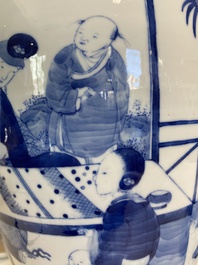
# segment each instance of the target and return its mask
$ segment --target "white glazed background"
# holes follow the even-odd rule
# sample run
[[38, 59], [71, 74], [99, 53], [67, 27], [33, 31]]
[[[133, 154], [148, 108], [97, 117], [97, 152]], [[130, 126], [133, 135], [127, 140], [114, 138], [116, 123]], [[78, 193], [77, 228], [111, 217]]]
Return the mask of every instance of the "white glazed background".
[[[141, 13], [144, 8], [144, 1], [136, 0], [125, 1], [119, 0], [111, 1], [87, 0], [85, 5], [79, 5], [80, 0], [67, 1], [67, 8], [64, 0], [55, 1], [51, 0], [45, 1], [33, 0], [0, 0], [0, 40], [8, 39], [13, 34], [17, 32], [23, 32], [31, 34], [38, 40], [39, 45], [38, 58], [32, 64], [26, 61], [26, 68], [16, 76], [14, 81], [9, 86], [8, 95], [16, 112], [20, 109], [24, 107], [22, 102], [33, 94], [44, 93], [49, 66], [55, 54], [63, 47], [72, 42], [75, 31], [77, 27], [76, 21], [93, 15], [101, 14], [109, 16], [118, 23], [121, 32], [131, 45], [132, 49], [140, 51], [142, 62], [142, 71], [140, 88], [132, 91], [132, 99], [136, 98], [147, 104], [150, 93], [149, 89], [149, 72], [147, 44], [147, 27], [145, 14]], [[193, 37], [191, 25], [187, 26], [185, 22], [185, 14], [181, 12], [181, 7], [184, 0], [171, 1], [173, 0], [154, 0], [155, 5], [157, 26], [157, 36], [159, 60], [160, 92], [161, 96], [160, 107], [160, 122], [164, 121], [184, 119], [197, 119], [198, 115], [198, 91], [197, 87], [198, 81], [198, 58], [197, 48], [198, 40]], [[172, 171], [170, 175], [190, 197], [192, 193], [197, 163], [197, 149], [191, 155], [176, 168]], [[196, 138], [198, 134], [198, 125], [192, 125], [188, 127], [172, 128], [163, 128], [160, 132], [160, 140], [163, 142], [177, 139]], [[189, 149], [189, 146], [182, 146], [182, 147], [162, 149], [160, 152], [160, 164], [165, 170], [184, 153]], [[122, 40], [118, 40], [115, 45], [119, 48], [125, 60], [125, 44]], [[32, 70], [33, 64], [36, 64], [34, 69], [39, 75], [36, 79]], [[23, 83], [23, 86], [20, 90], [16, 91], [16, 84]], [[45, 241], [50, 240], [46, 235], [37, 240]], [[193, 240], [197, 240], [193, 232], [192, 234]], [[186, 265], [191, 265], [190, 261], [187, 261]], [[35, 239], [34, 235], [31, 235], [33, 240]], [[64, 255], [64, 246], [62, 252]]]
[[[19, 96], [23, 95], [24, 100], [33, 94], [44, 93], [47, 79], [47, 75], [49, 67], [55, 55], [63, 47], [73, 42], [75, 32], [78, 27], [78, 23], [79, 19], [84, 19], [90, 16], [101, 14], [113, 19], [118, 24], [120, 32], [126, 39], [132, 49], [140, 51], [142, 59], [142, 66], [141, 87], [144, 87], [144, 94], [139, 91], [132, 92], [138, 94], [137, 98], [147, 101], [150, 92], [147, 88], [150, 82], [148, 73], [149, 69], [147, 57], [148, 53], [147, 31], [146, 17], [142, 10], [145, 10], [144, 5], [144, 1], [133, 1], [125, 2], [119, 5], [110, 1], [105, 2], [88, 0], [85, 5], [81, 5], [81, 8], [77, 9], [79, 5], [79, 1], [75, 0], [71, 2], [62, 0], [55, 2], [51, 0], [47, 2], [45, 1], [39, 2], [30, 0], [25, 3], [22, 1], [11, 1], [7, 2], [3, 0], [2, 3], [3, 9], [1, 9], [1, 39], [7, 39], [9, 36], [17, 31], [31, 33], [39, 43], [38, 59], [36, 67], [38, 76], [36, 80], [27, 77], [32, 76], [31, 69], [24, 69], [17, 78], [19, 82], [24, 79], [24, 74], [26, 77], [23, 88]], [[115, 42], [115, 47], [119, 47], [119, 51], [122, 55], [124, 60], [126, 60], [126, 45], [122, 39]], [[18, 100], [14, 98], [13, 102], [16, 111], [24, 106], [22, 104], [17, 106], [17, 102], [23, 102], [23, 97]], [[131, 11], [128, 6], [137, 6]], [[14, 88], [14, 84], [10, 84], [10, 91]], [[132, 28], [127, 27], [130, 19]], [[11, 91], [10, 96], [16, 97]], [[9, 16], [14, 18], [10, 21]], [[124, 15], [125, 19], [121, 19]]]

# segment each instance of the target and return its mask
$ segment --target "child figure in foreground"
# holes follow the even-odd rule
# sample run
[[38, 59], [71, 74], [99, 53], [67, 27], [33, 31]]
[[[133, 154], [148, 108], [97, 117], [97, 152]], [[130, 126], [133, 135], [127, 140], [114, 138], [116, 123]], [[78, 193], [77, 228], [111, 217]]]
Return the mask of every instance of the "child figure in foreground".
[[95, 180], [97, 192], [101, 195], [111, 194], [115, 198], [105, 212], [103, 219], [103, 230], [99, 235], [98, 250], [98, 254], [94, 262], [95, 265], [117, 265], [126, 264], [147, 265], [154, 255], [157, 249], [160, 233], [157, 217], [147, 200], [141, 197], [137, 194], [132, 193], [132, 188], [139, 183], [144, 171], [144, 159], [138, 152], [132, 149], [119, 149], [106, 157], [101, 164]]
[[88, 163], [93, 161], [89, 158], [99, 157], [106, 152], [114, 150], [119, 141], [119, 136], [123, 126], [128, 107], [129, 91], [127, 83], [127, 77], [125, 65], [119, 53], [113, 48], [112, 44], [119, 35], [118, 28], [116, 24], [109, 18], [101, 16], [95, 16], [82, 21], [76, 32], [74, 39], [74, 43], [62, 49], [55, 57], [50, 69], [46, 91], [47, 103], [52, 110], [49, 123], [49, 134], [50, 144], [57, 147], [62, 151], [80, 157], [85, 158]]

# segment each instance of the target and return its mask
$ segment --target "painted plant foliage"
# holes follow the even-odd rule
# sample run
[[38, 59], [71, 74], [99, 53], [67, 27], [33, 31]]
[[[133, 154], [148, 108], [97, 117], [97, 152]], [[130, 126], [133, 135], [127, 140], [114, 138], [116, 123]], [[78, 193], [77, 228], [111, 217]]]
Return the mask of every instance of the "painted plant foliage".
[[[130, 96], [130, 77], [127, 72], [127, 67], [118, 48], [114, 47], [116, 40], [123, 37], [119, 30], [119, 26], [109, 17], [97, 15], [80, 20], [72, 42], [56, 53], [49, 69], [45, 95], [30, 98], [24, 103], [26, 107], [18, 116], [15, 112], [7, 94], [7, 89], [19, 71], [23, 70], [27, 60], [36, 54], [39, 48], [39, 43], [33, 36], [23, 33], [16, 33], [8, 39], [0, 42], [0, 104], [1, 170], [0, 184], [1, 194], [11, 211], [22, 216], [57, 220], [74, 219], [78, 225], [78, 219], [87, 218], [101, 220], [98, 224], [74, 230], [62, 228], [64, 236], [84, 236], [88, 238], [86, 249], [76, 248], [67, 257], [67, 264], [101, 265], [141, 264], [161, 265], [166, 260], [172, 264], [184, 264], [188, 245], [189, 228], [191, 223], [192, 203], [164, 171], [157, 162], [150, 160], [151, 116], [159, 111], [159, 105], [157, 111], [141, 105], [141, 101], [134, 101], [133, 106], [129, 108]], [[39, 245], [37, 249], [30, 250], [28, 244], [28, 235], [23, 224], [10, 226], [2, 223], [3, 236], [11, 255], [21, 263], [26, 263], [26, 258], [41, 258], [50, 261], [54, 259], [47, 249], [43, 250]], [[188, 25], [190, 15], [193, 11], [193, 31], [196, 38], [197, 1], [187, 1], [183, 2], [182, 11], [187, 7], [186, 20]], [[155, 36], [155, 26], [153, 18], [153, 1], [147, 1], [151, 41], [150, 48], [157, 51]], [[42, 232], [50, 235], [57, 232], [44, 224]], [[185, 202], [185, 206], [175, 209], [174, 204], [177, 200]], [[18, 197], [19, 190], [27, 197], [23, 204]], [[141, 184], [149, 187], [146, 194], [141, 193]], [[195, 248], [192, 258], [197, 259], [197, 248]], [[12, 179], [12, 190], [7, 184]], [[44, 192], [49, 198], [42, 200]], [[56, 204], [61, 204], [61, 208], [56, 209]], [[152, 176], [153, 187], [149, 185]], [[157, 67], [152, 71], [157, 75]], [[168, 184], [163, 186], [165, 179]], [[30, 183], [29, 178], [34, 175]]]
[[186, 23], [188, 26], [189, 22], [190, 15], [192, 15], [192, 24], [193, 34], [196, 39], [197, 33], [197, 22], [198, 8], [198, 4], [197, 0], [188, 0], [184, 1], [184, 2], [182, 6], [182, 11], [186, 11]]

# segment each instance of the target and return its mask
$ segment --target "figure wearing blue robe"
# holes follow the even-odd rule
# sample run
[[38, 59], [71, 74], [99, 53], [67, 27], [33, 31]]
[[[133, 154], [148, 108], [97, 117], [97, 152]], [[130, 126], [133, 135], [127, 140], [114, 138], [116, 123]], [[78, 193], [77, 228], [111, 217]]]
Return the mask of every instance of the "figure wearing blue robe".
[[[87, 158], [100, 156], [108, 149], [119, 143], [120, 138], [120, 134], [123, 128], [126, 114], [128, 109], [129, 89], [127, 82], [127, 77], [125, 65], [119, 53], [110, 45], [95, 66], [86, 71], [83, 68], [79, 58], [80, 49], [79, 51], [73, 43], [60, 51], [55, 57], [50, 67], [46, 95], [48, 104], [52, 111], [49, 124], [49, 137], [51, 145], [56, 145], [61, 150], [72, 154], [76, 156]], [[90, 87], [94, 93], [87, 98], [87, 100], [81, 102], [80, 108], [77, 107], [78, 94], [78, 90], [84, 87]]]

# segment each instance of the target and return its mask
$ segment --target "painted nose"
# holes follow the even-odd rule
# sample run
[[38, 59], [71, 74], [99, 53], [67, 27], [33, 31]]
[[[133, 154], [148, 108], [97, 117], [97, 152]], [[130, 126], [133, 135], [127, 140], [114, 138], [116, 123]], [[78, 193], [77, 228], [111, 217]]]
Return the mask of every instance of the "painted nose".
[[82, 36], [81, 39], [82, 41], [88, 43], [89, 42], [88, 38], [87, 38], [84, 36]]

